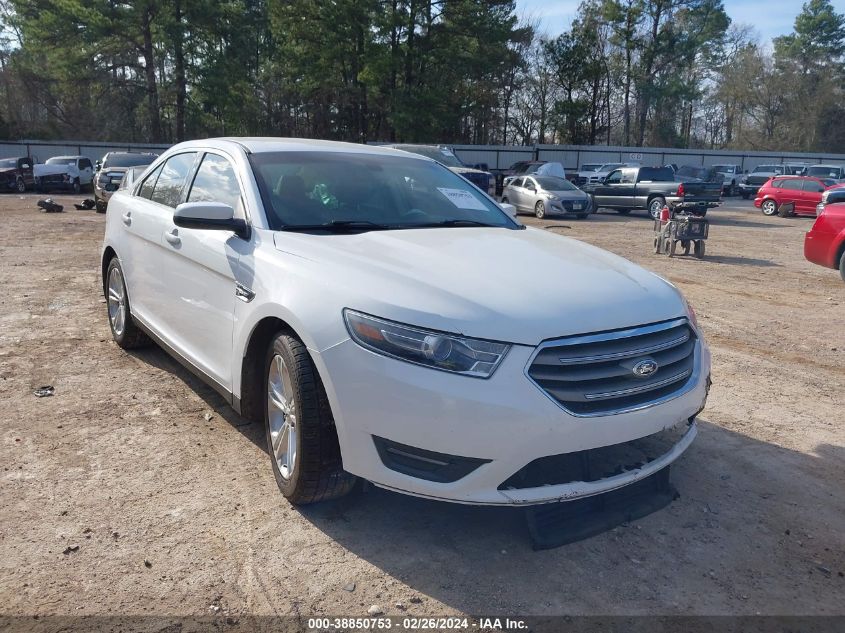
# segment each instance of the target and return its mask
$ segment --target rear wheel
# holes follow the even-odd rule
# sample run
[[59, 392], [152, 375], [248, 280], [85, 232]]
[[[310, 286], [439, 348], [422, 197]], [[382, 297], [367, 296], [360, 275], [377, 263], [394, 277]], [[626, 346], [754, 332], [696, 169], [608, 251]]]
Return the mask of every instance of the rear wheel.
[[25, 182], [22, 178], [18, 178], [16, 182], [16, 191], [21, 194], [26, 192], [26, 186]]
[[666, 207], [666, 200], [662, 197], [659, 196], [652, 199], [649, 203], [648, 209], [650, 214], [653, 219], [658, 219], [662, 210], [665, 205]]
[[135, 323], [132, 317], [122, 269], [117, 257], [112, 257], [107, 268], [105, 289], [106, 293], [106, 301], [110, 328], [115, 341], [122, 349], [133, 349], [149, 345], [151, 341], [147, 336]]
[[774, 216], [777, 212], [778, 205], [773, 199], [768, 199], [763, 201], [761, 205], [761, 210], [764, 215], [769, 216]]
[[327, 396], [306, 347], [298, 338], [281, 331], [269, 347], [265, 364], [265, 430], [274, 476], [283, 495], [293, 504], [309, 504], [342, 496], [352, 489], [356, 478], [343, 470], [338, 440]]
[[546, 213], [544, 204], [542, 201], [538, 201], [535, 205], [535, 216], [539, 219], [543, 219]]
[[706, 242], [703, 240], [696, 240], [694, 243], [694, 254], [696, 258], [703, 259], [705, 252], [705, 246]]

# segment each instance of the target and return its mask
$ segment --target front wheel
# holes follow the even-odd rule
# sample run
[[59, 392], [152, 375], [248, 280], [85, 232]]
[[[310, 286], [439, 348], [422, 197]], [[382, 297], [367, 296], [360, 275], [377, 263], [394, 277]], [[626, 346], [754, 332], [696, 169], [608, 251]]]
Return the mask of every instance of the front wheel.
[[535, 205], [535, 216], [539, 219], [544, 219], [546, 211], [545, 210], [545, 206], [542, 201], [538, 201]]
[[80, 193], [82, 188], [80, 182], [78, 178], [75, 178], [73, 182], [72, 187], [74, 194], [78, 194]]
[[773, 200], [769, 199], [764, 201], [761, 205], [761, 210], [764, 215], [769, 216], [774, 216], [777, 212], [778, 204]]
[[659, 196], [652, 199], [649, 203], [648, 209], [650, 214], [653, 219], [659, 219], [662, 209], [666, 206], [666, 202], [664, 198]]
[[21, 194], [25, 193], [26, 191], [26, 186], [25, 182], [22, 178], [18, 178], [16, 182], [16, 191]]
[[845, 281], [845, 252], [844, 250], [840, 259], [839, 266], [840, 275], [843, 281]]
[[704, 240], [696, 240], [693, 247], [694, 251], [694, 256], [699, 259], [703, 259], [705, 252], [705, 244], [706, 244]]
[[282, 332], [276, 336], [268, 350], [265, 366], [265, 432], [275, 478], [283, 495], [293, 504], [308, 504], [343, 496], [353, 488], [356, 478], [343, 470], [338, 440], [327, 396], [316, 369], [304, 344], [295, 336]]

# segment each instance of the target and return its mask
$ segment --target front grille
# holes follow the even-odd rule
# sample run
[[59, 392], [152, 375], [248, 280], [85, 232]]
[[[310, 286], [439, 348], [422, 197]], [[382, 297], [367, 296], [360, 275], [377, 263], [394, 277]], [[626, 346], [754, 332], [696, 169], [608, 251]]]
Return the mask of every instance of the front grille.
[[694, 371], [696, 337], [686, 318], [629, 329], [568, 337], [541, 345], [528, 370], [529, 377], [553, 399], [572, 414], [583, 416], [611, 414], [639, 408], [677, 396], [689, 383]]

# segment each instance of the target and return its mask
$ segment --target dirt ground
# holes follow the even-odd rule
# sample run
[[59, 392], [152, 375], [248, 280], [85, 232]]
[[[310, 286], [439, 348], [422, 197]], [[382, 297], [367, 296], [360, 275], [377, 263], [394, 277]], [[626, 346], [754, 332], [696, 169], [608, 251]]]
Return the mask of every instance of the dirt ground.
[[[524, 221], [596, 244], [643, 265], [674, 282], [694, 304], [713, 354], [713, 387], [696, 442], [672, 470], [681, 497], [664, 510], [584, 541], [549, 551], [532, 551], [520, 510], [461, 507], [370, 489], [336, 503], [296, 509], [278, 494], [260, 428], [246, 423], [215, 394], [156, 348], [128, 354], [111, 342], [99, 278], [99, 250], [105, 216], [72, 209], [73, 198], [57, 196], [67, 212], [48, 216], [35, 208], [36, 196], [0, 196], [0, 440], [3, 469], [0, 491], [0, 614], [363, 615], [376, 603], [389, 615], [476, 614], [845, 614], [845, 286], [836, 273], [803, 260], [803, 235], [812, 219], [767, 217], [737, 198], [713, 213], [706, 260], [652, 255], [650, 219], [603, 213], [584, 220]], [[53, 397], [36, 398], [32, 391], [43, 384], [56, 387]]]

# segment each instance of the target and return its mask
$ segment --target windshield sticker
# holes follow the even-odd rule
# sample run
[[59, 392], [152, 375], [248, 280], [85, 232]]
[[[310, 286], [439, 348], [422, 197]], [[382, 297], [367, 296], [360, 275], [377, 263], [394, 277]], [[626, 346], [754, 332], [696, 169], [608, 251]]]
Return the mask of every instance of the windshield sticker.
[[466, 190], [438, 187], [437, 189], [458, 208], [463, 209], [468, 209], [485, 211], [487, 209], [482, 201]]

